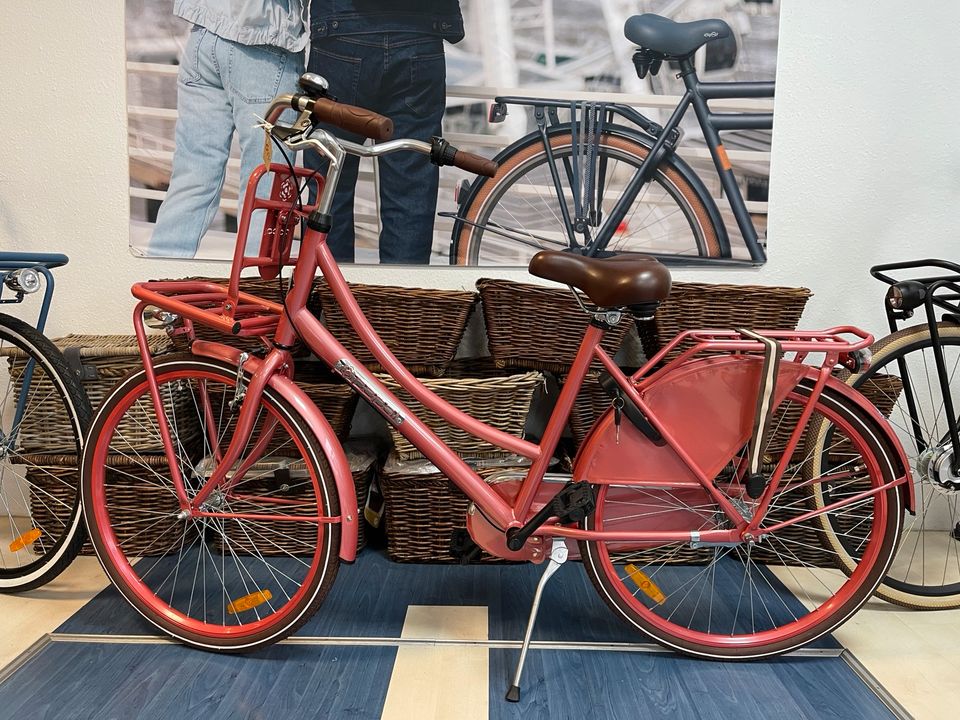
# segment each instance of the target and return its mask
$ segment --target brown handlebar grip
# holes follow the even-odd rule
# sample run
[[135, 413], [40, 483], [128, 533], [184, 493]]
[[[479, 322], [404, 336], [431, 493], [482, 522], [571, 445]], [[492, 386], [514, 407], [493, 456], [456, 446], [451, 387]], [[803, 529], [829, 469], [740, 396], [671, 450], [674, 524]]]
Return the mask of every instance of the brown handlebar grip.
[[367, 109], [340, 103], [324, 98], [319, 98], [314, 101], [312, 117], [315, 121], [331, 124], [355, 134], [379, 141], [385, 141], [391, 139], [393, 132], [393, 122], [388, 118]]
[[493, 177], [496, 173], [499, 167], [497, 163], [484, 157], [460, 150], [455, 153], [452, 164], [458, 167], [481, 176]]

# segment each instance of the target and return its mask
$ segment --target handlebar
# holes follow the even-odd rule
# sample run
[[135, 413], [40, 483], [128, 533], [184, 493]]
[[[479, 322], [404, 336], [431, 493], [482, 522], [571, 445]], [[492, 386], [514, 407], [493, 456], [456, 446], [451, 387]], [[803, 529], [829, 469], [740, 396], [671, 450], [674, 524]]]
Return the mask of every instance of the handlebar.
[[[339, 103], [326, 98], [309, 99], [312, 119], [316, 122], [328, 123], [361, 136], [379, 141], [385, 141], [390, 140], [393, 134], [393, 122], [388, 118], [366, 109], [346, 104]], [[297, 102], [295, 96], [293, 102]]]
[[[431, 156], [431, 162], [439, 166], [452, 165], [476, 174], [492, 177], [497, 173], [498, 164], [481, 156], [458, 149], [439, 137], [432, 138], [430, 143], [409, 139], [391, 140], [394, 125], [391, 120], [370, 110], [336, 102], [327, 98], [313, 98], [304, 94], [285, 94], [275, 98], [268, 109], [264, 126], [278, 139], [294, 150], [310, 148], [330, 157], [329, 151], [325, 149], [324, 140], [334, 141], [345, 152], [362, 157], [375, 157], [402, 150], [410, 150]], [[325, 122], [361, 136], [379, 141], [381, 144], [369, 146], [333, 138], [319, 130], [313, 130], [310, 122]], [[301, 115], [292, 127], [275, 125], [281, 114], [291, 107]]]

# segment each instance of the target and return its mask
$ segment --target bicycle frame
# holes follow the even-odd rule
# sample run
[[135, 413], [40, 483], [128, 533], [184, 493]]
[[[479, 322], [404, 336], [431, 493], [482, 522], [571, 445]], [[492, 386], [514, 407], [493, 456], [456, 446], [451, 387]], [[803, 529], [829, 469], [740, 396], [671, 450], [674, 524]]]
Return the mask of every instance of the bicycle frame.
[[[661, 126], [627, 105], [617, 104], [551, 101], [546, 99], [517, 97], [497, 97], [490, 117], [502, 119], [505, 114], [505, 106], [511, 104], [533, 106], [536, 119], [571, 247], [577, 247], [569, 209], [563, 195], [552, 147], [548, 137], [548, 122], [554, 126], [559, 124], [557, 109], [570, 109], [575, 146], [577, 142], [577, 111], [599, 110], [601, 118], [618, 115], [635, 124], [654, 139], [651, 149], [596, 235], [584, 248], [584, 254], [595, 255], [604, 251], [627, 212], [664, 157], [674, 152], [682, 136], [679, 124], [692, 104], [723, 189], [753, 263], [762, 265], [767, 259], [738, 185], [728, 156], [719, 135], [720, 131], [744, 129], [772, 129], [773, 113], [713, 113], [706, 104], [713, 99], [755, 98], [774, 97], [775, 82], [700, 82], [690, 58], [679, 62], [680, 71], [686, 90], [665, 125]], [[578, 187], [576, 166], [568, 163], [566, 169], [572, 187]], [[579, 217], [579, 199], [574, 197], [575, 211]], [[720, 242], [729, 250], [728, 240], [724, 236]], [[601, 136], [603, 122], [595, 137]], [[669, 261], [670, 256], [663, 256], [662, 260]]]
[[[342, 511], [338, 517], [288, 518], [292, 520], [342, 524], [340, 556], [349, 562], [355, 555], [356, 521], [349, 509], [357, 507], [352, 482], [335, 436], [319, 411], [291, 382], [293, 359], [288, 349], [299, 338], [370, 403], [434, 464], [462, 490], [480, 512], [471, 515], [469, 526], [477, 542], [507, 558], [543, 561], [545, 537], [662, 542], [681, 540], [733, 544], [758, 531], [763, 511], [748, 520], [712, 480], [751, 436], [753, 412], [741, 413], [721, 442], [714, 443], [708, 457], [692, 449], [690, 432], [664, 417], [651, 397], [680, 373], [698, 372], [698, 392], [743, 406], [744, 398], [760, 391], [760, 360], [748, 353], [762, 353], [763, 343], [726, 329], [682, 333], [632, 376], [627, 376], [600, 346], [605, 330], [597, 321], [588, 327], [539, 444], [499, 431], [458, 410], [419, 382], [390, 351], [366, 319], [326, 244], [326, 230], [314, 218], [323, 216], [332, 199], [343, 153], [333, 157], [318, 207], [307, 227], [294, 268], [290, 290], [281, 307], [241, 293], [231, 297], [222, 287], [218, 311], [210, 311], [213, 285], [193, 282], [148, 282], [135, 285], [132, 292], [140, 301], [133, 315], [160, 432], [182, 509], [197, 517], [220, 517], [202, 506], [216, 488], [231, 486], [260, 456], [271, 440], [273, 427], [266, 428], [238, 467], [233, 470], [250, 438], [263, 390], [267, 385], [284, 394], [305, 417], [321, 442], [335, 473]], [[520, 551], [512, 552], [501, 546], [505, 531], [521, 526], [558, 492], [544, 477], [576, 397], [594, 359], [602, 364], [628, 399], [642, 411], [666, 442], [648, 466], [666, 473], [659, 477], [660, 487], [690, 487], [709, 495], [730, 519], [733, 528], [700, 532], [643, 530], [589, 531], [548, 523], [539, 528]], [[262, 361], [223, 344], [195, 341], [193, 353], [226, 361], [238, 367], [238, 379], [250, 373], [233, 438], [222, 452], [213, 437], [212, 447], [220, 462], [193, 499], [187, 497], [147, 347], [142, 315], [148, 305], [159, 305], [192, 322], [203, 322], [240, 335], [263, 335], [273, 327], [273, 346]], [[416, 399], [445, 420], [479, 438], [532, 461], [521, 483], [489, 485], [345, 348], [306, 307], [316, 269], [323, 273], [334, 297], [365, 346], [388, 374]], [[775, 391], [778, 403], [805, 376], [816, 380], [800, 422], [793, 430], [784, 458], [790, 457], [834, 366], [847, 354], [871, 344], [872, 337], [849, 326], [818, 332], [765, 333], [781, 342], [782, 351], [795, 354], [792, 362], [783, 362]], [[784, 460], [771, 477], [760, 503], [764, 511], [776, 492], [787, 466]], [[726, 372], [715, 372], [713, 359], [691, 360], [703, 351], [728, 351]], [[269, 320], [236, 317], [237, 309], [258, 304], [272, 314]], [[622, 446], [647, 451], [640, 434], [625, 425]], [[588, 439], [576, 462], [578, 469], [595, 456]], [[685, 341], [693, 345], [661, 368], [665, 356]], [[250, 182], [244, 207], [255, 208], [256, 183]], [[824, 353], [820, 367], [802, 364], [809, 353]], [[905, 481], [900, 478], [867, 492], [864, 497]], [[861, 397], [858, 401], [867, 413], [873, 408]], [[610, 478], [589, 477], [590, 482], [611, 482]], [[679, 480], [667, 470], [684, 472]]]

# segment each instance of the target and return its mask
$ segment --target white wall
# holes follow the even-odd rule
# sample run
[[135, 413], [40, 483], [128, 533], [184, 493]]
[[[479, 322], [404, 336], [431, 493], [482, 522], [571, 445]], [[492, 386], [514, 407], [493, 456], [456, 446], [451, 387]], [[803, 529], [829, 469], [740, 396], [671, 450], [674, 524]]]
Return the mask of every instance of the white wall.
[[[757, 271], [677, 272], [682, 279], [810, 286], [816, 294], [803, 320], [806, 327], [852, 322], [882, 333], [881, 286], [866, 274], [870, 263], [911, 257], [940, 256], [959, 260], [955, 214], [960, 205], [960, 98], [953, 83], [960, 64], [960, 4], [920, 0], [908, 4], [900, 0], [837, 3], [824, 0], [783, 0], [770, 200], [770, 262]], [[0, 37], [0, 246], [5, 249], [63, 251], [71, 255], [71, 264], [58, 274], [58, 301], [50, 324], [52, 334], [130, 332], [131, 282], [151, 277], [225, 273], [226, 266], [133, 258], [128, 252], [123, 0], [99, 0], [95, 5], [37, 0], [32, 3], [5, 3]], [[465, 288], [492, 270], [349, 268], [347, 278], [369, 282]], [[523, 279], [523, 271], [496, 271], [499, 276]]]

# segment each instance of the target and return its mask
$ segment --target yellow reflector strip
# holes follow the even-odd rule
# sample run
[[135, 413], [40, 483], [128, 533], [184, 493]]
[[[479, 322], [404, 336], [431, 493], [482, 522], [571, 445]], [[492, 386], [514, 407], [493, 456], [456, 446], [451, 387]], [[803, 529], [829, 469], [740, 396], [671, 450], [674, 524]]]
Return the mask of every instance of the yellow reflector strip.
[[16, 552], [21, 550], [41, 537], [42, 533], [39, 528], [33, 528], [20, 536], [10, 543], [9, 548], [11, 552]]
[[272, 593], [267, 589], [254, 592], [234, 600], [228, 604], [226, 609], [229, 614], [234, 614], [251, 609], [272, 599]]
[[628, 564], [624, 567], [627, 573], [640, 590], [658, 604], [665, 602], [666, 597], [655, 583], [643, 572], [633, 564]]

